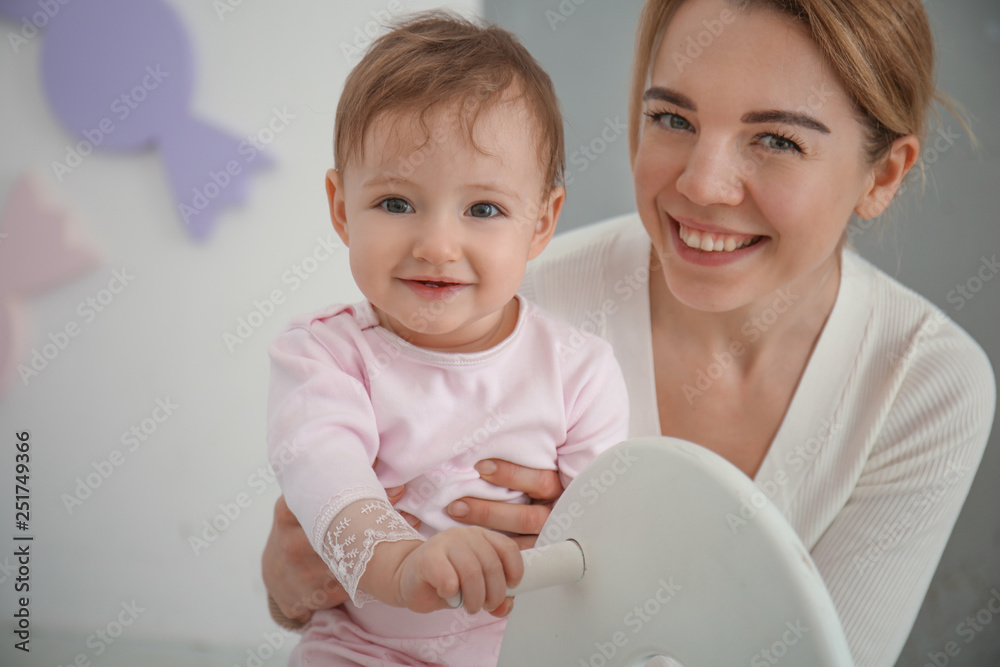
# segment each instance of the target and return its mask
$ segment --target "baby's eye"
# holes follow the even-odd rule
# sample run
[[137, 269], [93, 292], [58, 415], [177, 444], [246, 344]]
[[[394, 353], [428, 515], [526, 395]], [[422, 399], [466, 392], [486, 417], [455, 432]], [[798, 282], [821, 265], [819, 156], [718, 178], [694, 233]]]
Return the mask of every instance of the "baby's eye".
[[412, 208], [406, 200], [399, 198], [388, 198], [380, 202], [380, 206], [389, 213], [400, 214], [412, 212]]
[[479, 202], [471, 206], [468, 213], [474, 217], [485, 218], [493, 217], [500, 214], [498, 207], [493, 204], [486, 202]]

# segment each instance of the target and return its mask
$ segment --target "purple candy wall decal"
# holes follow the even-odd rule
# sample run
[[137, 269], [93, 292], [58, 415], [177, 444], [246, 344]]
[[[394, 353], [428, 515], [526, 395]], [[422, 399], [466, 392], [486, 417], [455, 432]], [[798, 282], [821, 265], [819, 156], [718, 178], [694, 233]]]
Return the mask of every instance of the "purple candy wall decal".
[[[0, 218], [0, 395], [15, 374], [15, 362], [24, 346], [20, 302], [26, 297], [53, 287], [91, 270], [100, 263], [99, 255], [85, 242], [78, 238], [76, 219], [68, 212], [52, 203], [42, 178], [36, 174], [29, 173], [21, 176], [12, 188]], [[25, 385], [38, 375], [80, 329], [76, 321], [71, 321], [61, 330], [50, 334], [17, 369]]]
[[[188, 36], [177, 13], [162, 0], [79, 0], [65, 4], [53, 3], [58, 10], [45, 15], [41, 68], [44, 88], [58, 120], [79, 138], [77, 156], [53, 164], [54, 172], [60, 181], [72, 170], [71, 160], [80, 160], [93, 149], [135, 150], [158, 145], [163, 155], [178, 213], [194, 237], [204, 238], [222, 207], [245, 200], [250, 170], [268, 164], [271, 159], [256, 150], [249, 150], [245, 141], [188, 115], [193, 89], [193, 60]], [[38, 2], [0, 0], [0, 13], [35, 26], [42, 22]]]

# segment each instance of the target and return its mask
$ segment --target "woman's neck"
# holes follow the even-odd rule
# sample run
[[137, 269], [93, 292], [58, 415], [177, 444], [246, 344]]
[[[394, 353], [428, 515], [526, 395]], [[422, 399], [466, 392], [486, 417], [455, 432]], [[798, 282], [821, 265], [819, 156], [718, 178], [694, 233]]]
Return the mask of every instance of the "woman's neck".
[[782, 357], [783, 350], [799, 348], [806, 340], [811, 350], [835, 304], [841, 276], [840, 252], [810, 272], [745, 306], [725, 312], [713, 312], [696, 309], [681, 302], [671, 293], [655, 255], [650, 256], [650, 313], [654, 334], [664, 336], [686, 354], [700, 359], [712, 359], [714, 354], [733, 359], [734, 367], [748, 370], [760, 366], [760, 362]]

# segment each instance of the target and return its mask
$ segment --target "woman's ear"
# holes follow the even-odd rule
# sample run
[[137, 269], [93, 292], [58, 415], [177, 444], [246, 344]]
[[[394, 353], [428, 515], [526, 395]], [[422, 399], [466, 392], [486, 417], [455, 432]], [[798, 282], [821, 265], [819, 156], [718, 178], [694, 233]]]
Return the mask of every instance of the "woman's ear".
[[529, 250], [528, 260], [537, 257], [548, 244], [553, 236], [559, 216], [565, 200], [565, 189], [557, 185], [542, 202]]
[[341, 173], [335, 169], [329, 169], [326, 173], [325, 184], [329, 203], [331, 220], [335, 230], [345, 245], [349, 245], [347, 221], [346, 216], [346, 207], [343, 194], [342, 179]]
[[862, 219], [875, 218], [885, 210], [896, 194], [905, 176], [915, 164], [919, 156], [920, 148], [919, 140], [912, 135], [906, 135], [896, 139], [891, 145], [888, 156], [874, 167], [868, 183], [853, 211]]

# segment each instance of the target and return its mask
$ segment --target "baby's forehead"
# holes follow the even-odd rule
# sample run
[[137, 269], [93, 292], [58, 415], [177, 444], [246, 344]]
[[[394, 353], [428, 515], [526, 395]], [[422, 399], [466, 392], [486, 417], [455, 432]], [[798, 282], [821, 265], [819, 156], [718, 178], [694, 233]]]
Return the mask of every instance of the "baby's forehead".
[[[531, 113], [523, 101], [514, 99], [476, 105], [454, 102], [418, 111], [403, 109], [392, 110], [382, 113], [368, 124], [357, 156], [359, 160], [388, 158], [438, 150], [452, 151], [473, 150], [489, 155], [482, 145], [495, 143], [497, 136], [512, 126], [519, 128], [529, 127], [538, 130], [540, 122]], [[542, 159], [543, 142], [533, 142], [538, 158]]]

